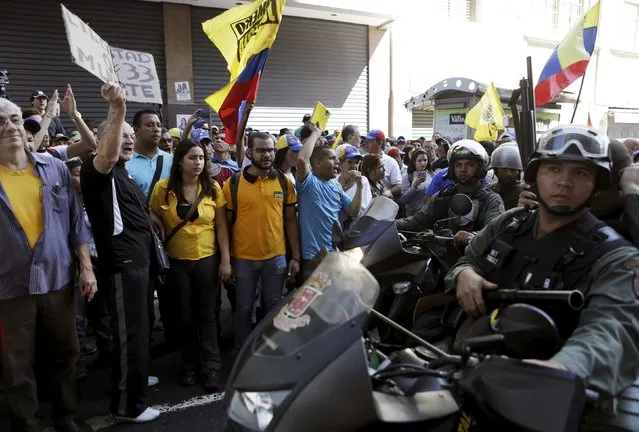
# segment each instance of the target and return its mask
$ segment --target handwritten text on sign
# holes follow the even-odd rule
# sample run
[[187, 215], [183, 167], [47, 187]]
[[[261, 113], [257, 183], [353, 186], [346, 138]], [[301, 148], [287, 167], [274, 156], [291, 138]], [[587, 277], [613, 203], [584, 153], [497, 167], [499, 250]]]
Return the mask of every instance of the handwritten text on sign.
[[127, 100], [145, 103], [151, 103], [162, 104], [162, 100], [160, 84], [153, 56], [147, 53], [111, 47], [111, 52], [116, 73], [118, 74], [119, 81], [127, 92]]
[[62, 4], [62, 13], [73, 60], [73, 62], [80, 66], [94, 75], [104, 82], [110, 81], [114, 82], [118, 81], [114, 68], [108, 44], [94, 31], [84, 22], [78, 17], [72, 13]]

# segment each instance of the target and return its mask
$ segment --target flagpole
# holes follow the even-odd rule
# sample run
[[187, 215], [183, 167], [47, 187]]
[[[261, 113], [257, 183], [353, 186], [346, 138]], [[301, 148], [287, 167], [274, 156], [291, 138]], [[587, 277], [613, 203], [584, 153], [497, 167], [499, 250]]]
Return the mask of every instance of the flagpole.
[[236, 162], [239, 168], [242, 166], [245, 155], [244, 139], [245, 131], [249, 116], [255, 104], [253, 101], [247, 101], [240, 120], [235, 141], [236, 149]]
[[585, 79], [586, 71], [584, 71], [584, 74], [581, 81], [579, 91], [577, 97], [577, 99], [575, 103], [573, 112], [570, 123], [572, 124], [574, 120], [582, 92], [583, 87]]

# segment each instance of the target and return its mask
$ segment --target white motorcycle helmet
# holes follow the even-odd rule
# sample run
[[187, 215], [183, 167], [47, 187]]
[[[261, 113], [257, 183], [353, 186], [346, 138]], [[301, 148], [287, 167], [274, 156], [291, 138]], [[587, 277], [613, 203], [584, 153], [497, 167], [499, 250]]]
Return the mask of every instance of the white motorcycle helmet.
[[480, 166], [477, 173], [478, 180], [482, 180], [486, 177], [489, 161], [489, 155], [481, 144], [476, 141], [468, 139], [464, 139], [454, 143], [448, 151], [447, 157], [449, 164], [449, 169], [447, 175], [448, 178], [454, 181], [457, 181], [454, 170], [454, 164], [456, 160], [468, 159], [480, 161]]

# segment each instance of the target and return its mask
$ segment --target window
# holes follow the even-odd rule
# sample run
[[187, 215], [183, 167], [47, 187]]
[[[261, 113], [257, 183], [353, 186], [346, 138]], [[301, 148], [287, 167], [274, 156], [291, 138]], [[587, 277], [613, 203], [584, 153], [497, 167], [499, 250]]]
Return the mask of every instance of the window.
[[618, 30], [621, 32], [621, 36], [619, 40], [623, 48], [634, 50], [639, 49], [639, 1], [626, 0], [623, 4], [622, 9], [622, 16], [625, 22]]
[[432, 2], [435, 16], [442, 19], [453, 21], [462, 21], [466, 22], [471, 21], [475, 21], [475, 0], [436, 0]]
[[530, 18], [527, 20], [537, 29], [544, 33], [556, 34], [558, 37], [562, 37], [580, 20], [591, 5], [595, 0], [529, 0]]

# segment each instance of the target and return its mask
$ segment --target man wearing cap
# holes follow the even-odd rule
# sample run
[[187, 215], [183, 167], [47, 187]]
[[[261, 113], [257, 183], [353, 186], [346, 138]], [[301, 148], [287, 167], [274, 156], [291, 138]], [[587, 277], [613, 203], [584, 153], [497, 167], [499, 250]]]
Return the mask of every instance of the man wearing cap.
[[395, 160], [399, 166], [401, 175], [403, 176], [407, 170], [407, 166], [405, 165], [403, 161], [403, 157], [405, 153], [397, 147], [391, 146], [386, 151], [386, 155], [387, 155]]
[[165, 128], [163, 128], [158, 148], [168, 153], [172, 154], [173, 152], [173, 138], [170, 134], [168, 130]]
[[52, 143], [54, 146], [63, 145], [68, 145], [69, 139], [66, 135], [62, 133], [57, 133], [53, 138]]
[[310, 124], [311, 118], [312, 118], [311, 114], [305, 114], [303, 117], [303, 124], [294, 131], [294, 135], [298, 137], [298, 138], [301, 137], [301, 133], [304, 127]]
[[383, 182], [386, 189], [383, 194], [390, 198], [399, 197], [401, 194], [401, 189], [402, 177], [399, 165], [396, 160], [384, 153], [384, 149], [386, 141], [384, 133], [380, 130], [372, 130], [365, 136], [367, 143], [367, 150], [368, 154], [381, 156], [385, 171], [385, 176]]
[[177, 128], [172, 128], [168, 131], [173, 140], [173, 148], [175, 149], [179, 145], [181, 137], [181, 133], [180, 129], [176, 127]]
[[396, 147], [403, 151], [405, 147], [406, 143], [406, 140], [404, 136], [399, 136], [397, 139], [396, 143]]
[[280, 136], [277, 140], [275, 146], [275, 158], [274, 167], [282, 172], [295, 184], [296, 180], [292, 170], [295, 169], [299, 152], [303, 147], [299, 139], [294, 134], [291, 133]]
[[[41, 90], [34, 90], [31, 95], [30, 101], [32, 107], [38, 111], [43, 118], [45, 115], [48, 102], [48, 96]], [[54, 116], [51, 120], [51, 122], [48, 128], [48, 133], [49, 137], [54, 137], [58, 134], [66, 135], [66, 132], [59, 118]]]
[[202, 129], [198, 128], [193, 130], [190, 134], [191, 139], [202, 146], [204, 150], [205, 154], [205, 159], [210, 161], [213, 156], [214, 151], [213, 150], [213, 144], [212, 146], [213, 141], [208, 132]]
[[[357, 191], [356, 183], [349, 172], [359, 170], [360, 164], [363, 159], [363, 156], [356, 147], [349, 144], [341, 144], [334, 150], [339, 161], [340, 175], [336, 180], [341, 185], [344, 192], [352, 201]], [[360, 209], [360, 214], [362, 214], [372, 199], [372, 192], [367, 178], [362, 175], [362, 193]], [[343, 211], [340, 215], [340, 222], [345, 222], [347, 218]]]

